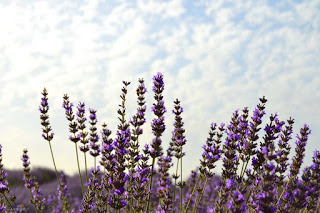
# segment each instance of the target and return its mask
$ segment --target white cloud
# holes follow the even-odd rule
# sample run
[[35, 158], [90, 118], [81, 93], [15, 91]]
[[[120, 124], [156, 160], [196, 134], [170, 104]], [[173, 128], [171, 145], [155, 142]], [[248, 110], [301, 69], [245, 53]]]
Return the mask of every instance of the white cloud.
[[[296, 118], [297, 126], [304, 122], [312, 124], [313, 135], [310, 139], [310, 151], [316, 147], [315, 140], [319, 135], [320, 124], [315, 118], [320, 117], [317, 109], [320, 102], [319, 54], [320, 37], [319, 30], [320, 17], [318, 0], [299, 3], [276, 4], [256, 3], [252, 1], [202, 1], [193, 8], [188, 8], [182, 0], [164, 1], [139, 0], [135, 5], [122, 0], [108, 4], [101, 1], [70, 2], [66, 1], [59, 5], [52, 2], [32, 2], [26, 6], [21, 3], [0, 4], [0, 75], [0, 125], [5, 126], [0, 141], [11, 141], [5, 150], [10, 166], [19, 166], [20, 149], [25, 145], [30, 147], [34, 165], [41, 161], [46, 165], [51, 162], [40, 160], [46, 157], [44, 153], [36, 153], [38, 149], [46, 149], [41, 138], [38, 107], [42, 90], [45, 86], [49, 92], [50, 113], [54, 130], [57, 134], [54, 145], [59, 164], [64, 166], [65, 153], [73, 152], [71, 142], [67, 141], [67, 125], [61, 107], [63, 94], [68, 93], [71, 99], [76, 105], [80, 100], [86, 102], [86, 106], [98, 109], [99, 125], [106, 121], [115, 135], [117, 121], [117, 111], [122, 80], [131, 81], [128, 97], [128, 117], [136, 111], [136, 100], [132, 92], [136, 88], [138, 78], [144, 78], [148, 89], [146, 97], [149, 111], [153, 102], [152, 85], [152, 76], [160, 71], [164, 73], [166, 86], [164, 95], [168, 111], [166, 118], [168, 129], [164, 135], [164, 143], [168, 142], [171, 136], [173, 117], [171, 111], [175, 98], [179, 98], [184, 109], [183, 118], [187, 129], [186, 161], [191, 167], [185, 170], [185, 174], [199, 165], [196, 159], [200, 157], [211, 122], [228, 122], [235, 109], [247, 106], [252, 110], [262, 95], [266, 95], [269, 100], [267, 107], [268, 112], [278, 112], [283, 120], [291, 116]], [[142, 144], [151, 142], [152, 137], [150, 125], [152, 114], [148, 111]], [[65, 165], [69, 173], [76, 172], [73, 165]], [[63, 142], [68, 144], [64, 151], [60, 150]], [[25, 136], [23, 142], [19, 141], [21, 135]], [[197, 9], [197, 15], [190, 12]], [[32, 125], [26, 126], [32, 119]]]
[[147, 14], [155, 15], [159, 15], [163, 18], [176, 18], [183, 14], [185, 10], [183, 7], [182, 2], [184, 1], [180, 0], [174, 0], [166, 2], [157, 1], [149, 0], [138, 0], [138, 8], [143, 12]]

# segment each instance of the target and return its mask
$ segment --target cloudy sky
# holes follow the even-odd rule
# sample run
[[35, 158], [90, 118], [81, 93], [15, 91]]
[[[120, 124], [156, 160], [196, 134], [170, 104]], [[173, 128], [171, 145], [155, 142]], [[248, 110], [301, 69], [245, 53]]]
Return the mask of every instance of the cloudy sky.
[[[53, 167], [48, 144], [41, 136], [41, 128], [38, 108], [40, 103], [42, 90], [45, 86], [49, 92], [50, 119], [55, 137], [52, 143], [58, 169], [65, 170], [69, 175], [77, 172], [73, 143], [68, 140], [68, 124], [61, 106], [64, 94], [69, 94], [70, 100], [76, 104], [84, 101], [87, 108], [96, 108], [99, 128], [104, 121], [116, 133], [118, 104], [123, 80], [130, 81], [128, 100], [128, 118], [134, 114], [137, 106], [134, 91], [137, 87], [139, 78], [144, 78], [148, 91], [146, 95], [148, 109], [145, 133], [142, 137], [142, 145], [152, 140], [150, 124], [153, 117], [150, 111], [153, 102], [152, 85], [152, 78], [158, 71], [164, 74], [165, 87], [164, 98], [168, 112], [166, 116], [167, 130], [163, 136], [164, 148], [168, 147], [174, 117], [171, 112], [175, 98], [179, 98], [185, 110], [182, 116], [185, 123], [187, 142], [184, 162], [185, 174], [199, 165], [199, 161], [211, 122], [229, 122], [233, 111], [249, 106], [250, 114], [263, 94], [267, 100], [265, 122], [271, 113], [278, 113], [280, 119], [285, 120], [291, 117], [295, 118], [294, 135], [298, 133], [303, 124], [307, 123], [312, 130], [306, 150], [306, 163], [311, 164], [313, 149], [319, 148], [320, 128], [320, 0], [253, 1], [243, 0], [236, 1], [218, 0], [211, 1], [163, 0], [111, 1], [93, 0], [83, 1], [65, 0], [37, 1], [21, 1], [1, 0], [0, 5], [0, 122], [1, 129], [0, 142], [3, 147], [3, 162], [7, 168], [21, 168], [20, 158], [23, 148], [28, 148], [30, 154], [32, 166], [44, 166]], [[290, 142], [294, 151], [295, 138]], [[219, 167], [215, 173], [221, 172]]]

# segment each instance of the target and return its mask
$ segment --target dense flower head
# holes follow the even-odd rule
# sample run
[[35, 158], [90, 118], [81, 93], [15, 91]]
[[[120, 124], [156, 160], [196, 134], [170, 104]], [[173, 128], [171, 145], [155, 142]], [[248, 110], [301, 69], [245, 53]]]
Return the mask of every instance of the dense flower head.
[[73, 113], [73, 108], [72, 110], [73, 105], [74, 104], [70, 102], [69, 97], [66, 93], [63, 98], [63, 104], [62, 106], [65, 110], [66, 117], [69, 122], [69, 131], [73, 134], [69, 136], [69, 138], [72, 142], [77, 143], [80, 139], [80, 135], [76, 135], [76, 134], [78, 131], [78, 126], [77, 122], [74, 121], [75, 116]]
[[222, 143], [221, 139], [225, 130], [224, 128], [225, 124], [223, 123], [222, 122], [219, 128], [219, 132], [215, 129], [217, 129], [217, 124], [215, 123], [211, 123], [209, 134], [209, 136], [207, 139], [206, 144], [201, 147], [205, 150], [204, 151], [202, 155], [202, 160], [200, 160], [201, 167], [199, 169], [200, 173], [208, 178], [214, 174], [209, 171], [216, 167], [215, 163], [220, 159], [222, 151], [220, 147], [221, 142]]
[[304, 156], [305, 148], [308, 139], [308, 135], [311, 134], [311, 130], [310, 130], [308, 125], [305, 124], [303, 128], [300, 129], [300, 136], [298, 135], [296, 136], [298, 140], [296, 142], [296, 148], [295, 150], [296, 154], [293, 158], [292, 165], [291, 163], [290, 170], [290, 176], [293, 177], [297, 176], [299, 172], [301, 165], [302, 165]]
[[167, 154], [167, 156], [162, 156], [160, 157], [158, 162], [159, 168], [159, 174], [161, 175], [159, 183], [158, 192], [158, 196], [159, 198], [163, 198], [165, 197], [167, 193], [171, 194], [171, 189], [172, 182], [170, 177], [169, 170], [172, 166], [173, 165], [171, 156]]
[[288, 156], [290, 152], [291, 147], [288, 142], [291, 138], [292, 130], [294, 121], [295, 120], [290, 117], [287, 121], [287, 125], [281, 131], [280, 138], [278, 142], [278, 146], [279, 148], [276, 152], [276, 157], [275, 161], [277, 162], [277, 166], [276, 170], [279, 174], [277, 178], [277, 183], [278, 187], [283, 184], [283, 181], [285, 177], [284, 174], [287, 170], [288, 164], [289, 166], [288, 160], [289, 160]]
[[181, 159], [184, 155], [184, 153], [182, 151], [183, 147], [186, 143], [185, 132], [184, 125], [184, 121], [183, 123], [181, 115], [183, 111], [183, 109], [180, 105], [180, 102], [177, 98], [174, 102], [174, 110], [172, 110], [173, 114], [175, 115], [174, 130], [172, 134], [172, 145], [175, 152], [175, 157], [179, 159]]
[[85, 130], [86, 126], [85, 123], [87, 119], [86, 120], [85, 113], [85, 104], [80, 102], [77, 107], [77, 115], [78, 129], [80, 132], [79, 134], [78, 132], [77, 138], [80, 138], [80, 142], [83, 144], [80, 146], [80, 150], [85, 153], [85, 152], [89, 151], [89, 147], [87, 144], [89, 143], [89, 139], [87, 137], [89, 133], [86, 131]]
[[8, 193], [9, 191], [8, 181], [6, 179], [8, 175], [3, 169], [2, 158], [2, 146], [0, 143], [0, 193], [2, 193], [2, 194], [6, 192]]
[[110, 136], [112, 132], [107, 128], [107, 124], [103, 123], [102, 127], [101, 136], [102, 140], [101, 151], [101, 155], [102, 153], [100, 164], [105, 167], [106, 170], [110, 172], [113, 170], [114, 165], [112, 162], [112, 158], [113, 160], [114, 156], [112, 152], [114, 148], [113, 145], [113, 141], [111, 137], [110, 139]]
[[145, 203], [147, 202], [147, 198], [150, 193], [150, 191], [148, 188], [150, 178], [150, 173], [151, 171], [148, 163], [150, 151], [147, 143], [142, 150], [143, 153], [141, 154], [140, 159], [138, 162], [138, 166], [136, 167], [136, 171], [133, 177], [133, 198], [137, 200], [137, 204], [134, 204], [133, 207], [136, 211], [144, 211], [145, 209]]
[[116, 209], [120, 209], [127, 206], [128, 202], [126, 199], [128, 193], [125, 188], [125, 186], [128, 180], [128, 174], [125, 173], [127, 166], [126, 162], [128, 150], [130, 145], [131, 135], [131, 131], [130, 131], [128, 122], [125, 119], [125, 114], [126, 110], [125, 105], [127, 91], [127, 87], [131, 82], [123, 82], [124, 85], [122, 89], [122, 93], [120, 96], [122, 102], [118, 111], [120, 123], [118, 126], [118, 130], [116, 134], [116, 137], [113, 142], [113, 147], [115, 152], [114, 157], [112, 161], [114, 165], [114, 170], [111, 174], [109, 178], [111, 189], [114, 193], [109, 199], [108, 203], [112, 208]]
[[237, 109], [233, 114], [232, 118], [230, 123], [225, 131], [227, 135], [225, 142], [223, 146], [224, 151], [223, 166], [222, 177], [224, 181], [227, 179], [232, 179], [236, 178], [236, 172], [238, 164], [238, 155], [236, 151], [237, 151], [237, 145], [240, 139], [239, 130], [238, 125], [240, 125], [240, 118]]
[[49, 120], [48, 112], [49, 108], [47, 95], [48, 95], [47, 91], [44, 87], [43, 93], [42, 91], [43, 98], [42, 96], [41, 101], [39, 109], [41, 114], [40, 116], [41, 124], [43, 127], [43, 132], [42, 137], [49, 142], [53, 139], [54, 133], [51, 132], [52, 129], [51, 128]]
[[160, 138], [163, 132], [165, 131], [166, 127], [164, 121], [165, 120], [163, 115], [166, 111], [164, 104], [162, 93], [164, 89], [163, 75], [161, 73], [157, 73], [153, 78], [154, 87], [153, 88], [154, 94], [155, 92], [154, 98], [157, 102], [153, 104], [152, 110], [156, 118], [153, 119], [151, 124], [152, 130], [153, 133], [155, 137], [152, 142], [151, 146], [152, 148], [151, 153], [151, 157], [154, 158], [161, 156], [163, 152], [162, 147], [161, 145], [162, 141]]
[[29, 165], [30, 165], [29, 157], [28, 155], [28, 151], [29, 150], [25, 149], [24, 148], [22, 157], [21, 159], [23, 163], [24, 176], [25, 186], [26, 188], [31, 189], [34, 185], [33, 179], [32, 179]]
[[27, 149], [24, 149], [23, 151], [22, 158], [21, 158], [23, 165], [24, 169], [24, 175], [25, 187], [29, 189], [30, 191], [31, 196], [30, 203], [34, 205], [36, 209], [42, 211], [45, 207], [45, 203], [46, 199], [44, 198], [42, 193], [39, 187], [39, 184], [34, 177], [31, 176], [30, 166], [29, 168], [30, 163]]
[[90, 118], [89, 122], [91, 125], [90, 130], [90, 132], [91, 130], [89, 139], [90, 141], [90, 149], [91, 147], [90, 153], [93, 157], [97, 157], [100, 153], [100, 147], [97, 143], [99, 139], [99, 137], [97, 133], [96, 123], [97, 123], [96, 113], [97, 111], [93, 109], [89, 109], [90, 114], [89, 118]]

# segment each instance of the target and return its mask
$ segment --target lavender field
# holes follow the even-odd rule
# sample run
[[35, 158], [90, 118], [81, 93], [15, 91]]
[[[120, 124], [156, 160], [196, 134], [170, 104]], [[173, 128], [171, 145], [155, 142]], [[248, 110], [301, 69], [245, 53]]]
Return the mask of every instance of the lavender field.
[[[118, 123], [115, 139], [111, 137], [110, 127], [105, 123], [99, 128], [97, 124], [96, 110], [90, 108], [86, 110], [85, 103], [81, 102], [75, 108], [68, 95], [64, 95], [62, 105], [66, 118], [69, 123], [70, 141], [75, 147], [74, 156], [77, 160], [78, 175], [71, 177], [66, 176], [56, 168], [53, 150], [54, 142], [54, 135], [48, 114], [49, 110], [49, 95], [47, 89], [43, 90], [39, 108], [43, 139], [48, 143], [55, 171], [41, 168], [33, 169], [31, 165], [32, 157], [28, 155], [28, 150], [24, 149], [21, 156], [22, 164], [20, 171], [7, 171], [2, 163], [0, 167], [1, 211], [8, 212], [206, 212], [320, 212], [320, 152], [315, 149], [311, 166], [301, 168], [309, 135], [311, 131], [306, 123], [295, 137], [293, 131], [294, 119], [290, 117], [285, 121], [278, 120], [278, 114], [265, 115], [267, 99], [263, 96], [250, 117], [248, 108], [234, 111], [229, 122], [219, 124], [211, 123], [207, 139], [203, 146], [203, 154], [199, 158], [199, 166], [187, 177], [183, 177], [183, 160], [189, 156], [182, 149], [189, 144], [185, 136], [183, 114], [184, 110], [179, 100], [174, 100], [174, 109], [167, 109], [163, 94], [165, 87], [164, 76], [158, 72], [153, 78], [153, 93], [154, 101], [150, 107], [154, 117], [151, 122], [153, 140], [142, 148], [140, 138], [144, 133], [143, 129], [146, 124], [145, 114], [148, 106], [145, 100], [146, 88], [143, 79], [139, 79], [139, 85], [136, 89], [137, 101], [137, 110], [135, 115], [128, 117], [126, 113], [126, 103], [130, 82], [123, 81], [119, 102]], [[173, 128], [166, 126], [165, 114], [173, 113], [175, 120]], [[162, 133], [170, 128], [173, 133], [170, 141], [162, 141]], [[222, 169], [221, 176], [215, 176], [217, 161], [222, 161]], [[94, 158], [94, 165], [87, 165], [87, 158]], [[262, 119], [268, 119], [267, 125], [262, 126]], [[289, 152], [294, 152], [294, 158], [288, 159]], [[85, 165], [80, 165], [79, 158], [84, 158]], [[168, 149], [163, 149], [163, 143], [169, 143]], [[174, 168], [174, 175], [169, 172], [170, 168]], [[0, 162], [5, 162], [1, 155]]]

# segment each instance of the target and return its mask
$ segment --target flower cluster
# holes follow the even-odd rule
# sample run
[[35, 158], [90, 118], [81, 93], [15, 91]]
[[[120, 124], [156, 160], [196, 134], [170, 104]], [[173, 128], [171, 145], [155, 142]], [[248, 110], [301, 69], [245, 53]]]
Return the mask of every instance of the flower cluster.
[[39, 187], [39, 185], [35, 178], [31, 176], [30, 167], [29, 168], [30, 163], [27, 149], [23, 150], [22, 160], [24, 169], [24, 176], [25, 186], [28, 190], [29, 189], [31, 197], [30, 199], [30, 203], [33, 204], [36, 210], [41, 211], [45, 208], [45, 198], [43, 198], [43, 195]]
[[[182, 117], [183, 110], [179, 99], [175, 99], [173, 112], [174, 122], [171, 140], [166, 151], [162, 135], [166, 129], [165, 118], [166, 108], [164, 104], [164, 79], [162, 73], [157, 73], [153, 78], [154, 103], [151, 109], [155, 117], [151, 121], [153, 140], [141, 146], [143, 139], [143, 126], [146, 122], [146, 107], [145, 95], [147, 91], [143, 79], [139, 79], [136, 91], [138, 108], [134, 115], [128, 118], [126, 103], [130, 82], [123, 81], [121, 100], [118, 111], [119, 123], [114, 136], [107, 123], [102, 124], [101, 134], [98, 135], [97, 118], [96, 110], [89, 108], [88, 120], [85, 114], [86, 108], [84, 103], [80, 102], [77, 107], [76, 118], [68, 94], [64, 95], [62, 106], [69, 124], [70, 140], [74, 145], [82, 195], [81, 201], [71, 197], [66, 176], [58, 172], [53, 153], [52, 144], [54, 136], [49, 120], [48, 91], [43, 89], [39, 110], [42, 129], [42, 136], [48, 143], [58, 183], [56, 195], [44, 196], [36, 179], [32, 176], [29, 157], [27, 149], [23, 150], [22, 160], [25, 188], [30, 192], [30, 202], [36, 212], [128, 212], [132, 213], [151, 212], [167, 213], [206, 212], [320, 212], [320, 150], [314, 151], [312, 165], [302, 168], [306, 147], [311, 130], [306, 123], [296, 137], [295, 152], [291, 162], [289, 159], [294, 120], [290, 117], [286, 122], [279, 119], [278, 113], [271, 114], [267, 123], [263, 124], [262, 120], [265, 114], [266, 97], [260, 98], [260, 102], [253, 111], [251, 117], [248, 107], [234, 112], [229, 123], [211, 123], [208, 136], [202, 147], [203, 149], [198, 168], [192, 171], [189, 178], [182, 177], [183, 167], [182, 161], [186, 155], [187, 138]], [[23, 208], [16, 204], [14, 196], [10, 195], [9, 182], [2, 163], [2, 147], [0, 144], [0, 212], [23, 212]], [[221, 161], [222, 169], [220, 177], [217, 169], [218, 161]], [[93, 165], [88, 165], [87, 157], [92, 157], [94, 161]], [[84, 159], [84, 169], [80, 163], [79, 157]], [[170, 169], [174, 169], [175, 173], [170, 176]], [[101, 158], [97, 166], [96, 158]], [[177, 164], [172, 163], [175, 156]], [[78, 155], [79, 149], [84, 155]], [[86, 121], [90, 124], [87, 130]], [[87, 167], [92, 168], [90, 174]]]

